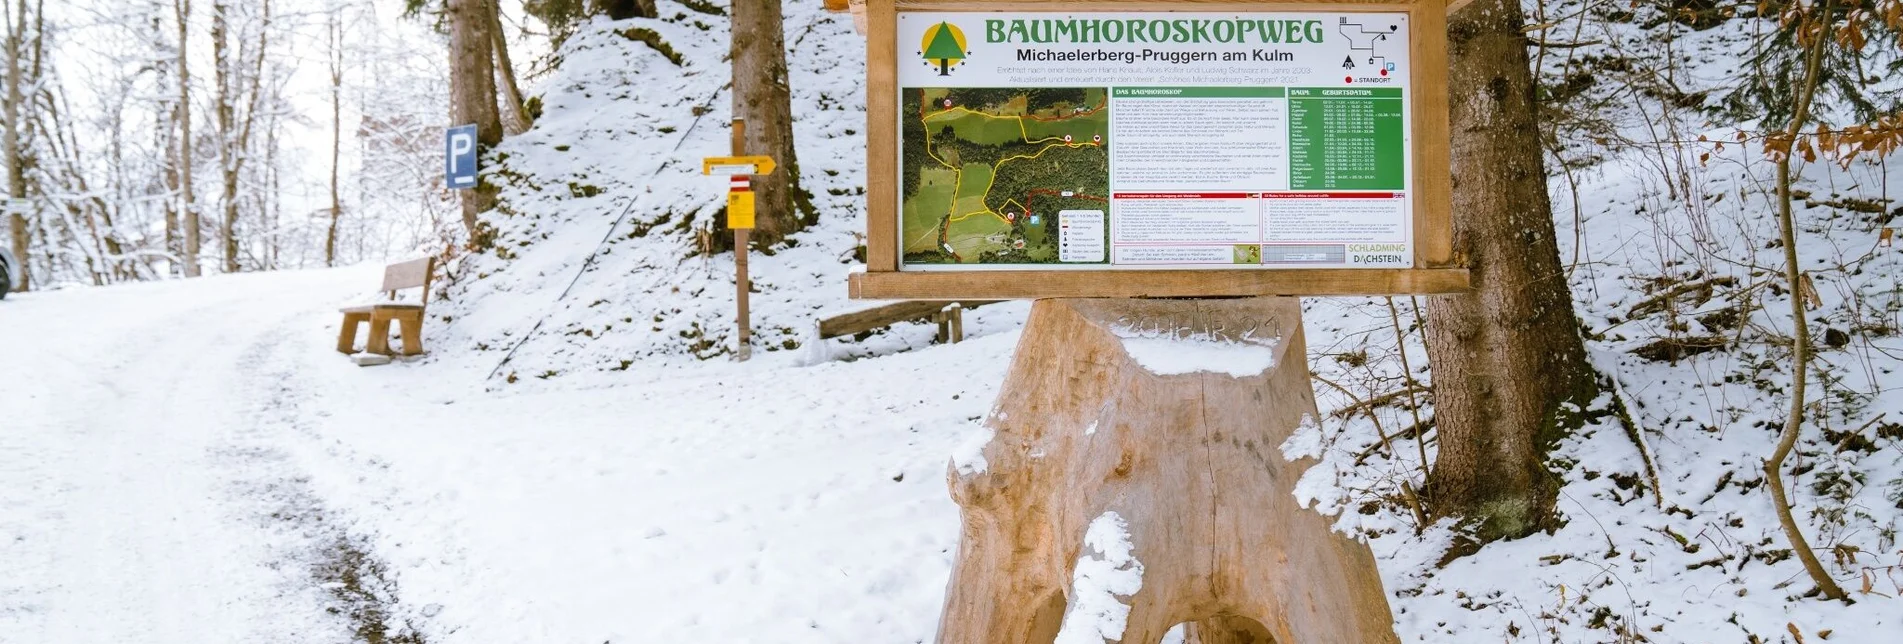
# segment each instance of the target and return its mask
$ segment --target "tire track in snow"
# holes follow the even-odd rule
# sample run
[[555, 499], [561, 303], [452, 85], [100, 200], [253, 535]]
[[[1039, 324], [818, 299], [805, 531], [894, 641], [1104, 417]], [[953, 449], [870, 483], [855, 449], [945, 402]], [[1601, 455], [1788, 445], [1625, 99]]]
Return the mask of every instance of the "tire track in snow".
[[[230, 513], [232, 502], [223, 487], [231, 476], [211, 451], [240, 419], [224, 389], [238, 344], [228, 341], [275, 307], [225, 292], [189, 304], [167, 303], [160, 314], [137, 323], [76, 321], [58, 329], [63, 340], [42, 352], [55, 362], [68, 357], [75, 368], [30, 366], [46, 379], [45, 421], [26, 439], [46, 446], [31, 464], [53, 487], [41, 501], [49, 520], [39, 525], [36, 548], [22, 553], [35, 561], [13, 560], [32, 578], [27, 618], [5, 641], [27, 643], [151, 642], [323, 642], [323, 612], [280, 583], [283, 576], [259, 551], [277, 535], [259, 532]], [[111, 292], [71, 298], [61, 303], [74, 308], [103, 304], [108, 311], [149, 294]], [[49, 308], [49, 321], [87, 318], [72, 311]], [[206, 322], [229, 319], [228, 329]]]
[[251, 500], [258, 515], [269, 519], [275, 528], [298, 536], [276, 555], [287, 566], [306, 570], [308, 583], [324, 591], [326, 612], [346, 619], [351, 641], [369, 644], [425, 644], [424, 638], [408, 618], [396, 616], [397, 586], [386, 565], [373, 554], [369, 537], [351, 529], [349, 519], [326, 505], [312, 488], [311, 481], [285, 449], [287, 441], [320, 442], [320, 435], [311, 425], [313, 388], [295, 360], [286, 355], [296, 340], [294, 321], [287, 321], [273, 329], [268, 339], [253, 345], [239, 361], [242, 382], [251, 383], [253, 405], [249, 412], [251, 419], [220, 452], [221, 457], [242, 465], [236, 468], [256, 475], [233, 483], [239, 496]]
[[381, 566], [311, 493], [305, 475], [282, 448], [299, 437], [294, 388], [271, 370], [283, 348], [310, 341], [293, 331], [327, 310], [323, 293], [343, 294], [341, 272], [256, 278], [243, 277], [51, 294], [9, 315], [0, 330], [54, 340], [8, 351], [11, 373], [0, 374], [0, 388], [29, 393], [0, 409], [12, 425], [0, 437], [0, 543], [0, 644], [74, 644], [138, 642], [142, 644], [384, 642], [413, 644], [421, 640], [376, 618], [390, 595]]

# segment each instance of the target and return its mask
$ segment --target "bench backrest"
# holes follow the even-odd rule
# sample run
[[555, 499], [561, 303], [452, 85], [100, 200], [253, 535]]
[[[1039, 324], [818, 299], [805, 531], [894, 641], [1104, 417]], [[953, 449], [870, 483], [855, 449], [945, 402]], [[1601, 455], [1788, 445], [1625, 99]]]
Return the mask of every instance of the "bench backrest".
[[433, 273], [434, 257], [429, 257], [386, 266], [381, 290], [386, 292], [391, 299], [395, 299], [399, 290], [410, 288], [422, 288], [421, 300], [426, 305], [429, 293], [429, 286]]

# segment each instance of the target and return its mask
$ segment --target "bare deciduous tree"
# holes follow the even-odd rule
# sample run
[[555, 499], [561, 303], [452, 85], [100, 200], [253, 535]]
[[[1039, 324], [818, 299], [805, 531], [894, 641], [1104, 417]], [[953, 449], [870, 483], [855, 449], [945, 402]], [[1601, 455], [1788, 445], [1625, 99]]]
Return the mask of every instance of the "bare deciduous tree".
[[324, 265], [336, 266], [338, 229], [342, 213], [339, 184], [341, 146], [343, 64], [344, 64], [342, 6], [333, 3], [327, 16], [326, 28], [327, 60], [330, 81], [332, 126], [331, 130], [332, 140], [329, 179], [330, 209], [324, 247]]
[[199, 257], [201, 238], [200, 216], [196, 209], [193, 170], [195, 159], [193, 151], [190, 79], [188, 59], [191, 0], [173, 0], [178, 35], [177, 46], [177, 85], [178, 99], [175, 111], [177, 130], [177, 166], [179, 174], [179, 193], [180, 210], [183, 214], [183, 245], [181, 255], [185, 277], [196, 277], [200, 275]]
[[22, 88], [27, 81], [23, 74], [22, 58], [27, 46], [27, 2], [19, 0], [16, 4], [10, 7], [5, 46], [7, 73], [7, 87], [4, 99], [4, 139], [0, 144], [4, 149], [7, 178], [10, 240], [13, 254], [21, 261], [19, 280], [23, 291], [31, 288], [31, 263], [27, 261], [30, 239], [25, 202], [27, 198], [26, 173], [22, 134], [23, 125], [21, 120], [24, 95]]

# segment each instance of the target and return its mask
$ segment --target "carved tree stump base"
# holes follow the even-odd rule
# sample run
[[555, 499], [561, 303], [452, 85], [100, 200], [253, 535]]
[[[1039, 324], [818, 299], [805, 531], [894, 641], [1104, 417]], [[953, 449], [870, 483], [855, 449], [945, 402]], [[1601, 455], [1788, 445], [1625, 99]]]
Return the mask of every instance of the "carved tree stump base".
[[1291, 489], [1310, 461], [1286, 461], [1278, 448], [1315, 409], [1297, 301], [1294, 297], [1217, 300], [1037, 300], [988, 425], [995, 433], [983, 450], [983, 465], [955, 463], [949, 475], [952, 495], [962, 508], [963, 532], [938, 636], [939, 644], [1051, 644], [1063, 628], [1065, 642], [1156, 644], [1175, 624], [1188, 623], [1191, 643], [1372, 644], [1398, 641], [1373, 557], [1365, 544], [1330, 530], [1331, 520], [1298, 506]]

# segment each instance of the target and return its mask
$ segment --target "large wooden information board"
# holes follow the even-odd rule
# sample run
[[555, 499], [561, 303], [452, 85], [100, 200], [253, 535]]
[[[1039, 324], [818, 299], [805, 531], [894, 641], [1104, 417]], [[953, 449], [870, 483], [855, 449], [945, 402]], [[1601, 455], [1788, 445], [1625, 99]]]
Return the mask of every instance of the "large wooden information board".
[[1453, 292], [1467, 288], [1467, 273], [1452, 258], [1444, 0], [1366, 3], [938, 0], [868, 0], [868, 269], [851, 277], [851, 293], [857, 298], [900, 299], [1378, 294]]

